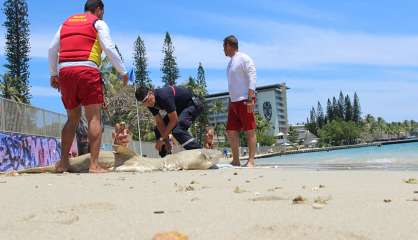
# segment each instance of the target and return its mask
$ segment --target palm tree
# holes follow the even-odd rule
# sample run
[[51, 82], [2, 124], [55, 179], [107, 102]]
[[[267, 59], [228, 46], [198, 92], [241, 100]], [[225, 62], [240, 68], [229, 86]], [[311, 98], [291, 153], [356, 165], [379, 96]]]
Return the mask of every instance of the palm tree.
[[106, 56], [102, 61], [100, 69], [104, 83], [105, 89], [106, 111], [109, 122], [113, 125], [118, 122], [123, 121], [127, 123], [129, 129], [133, 132], [133, 136], [135, 140], [138, 140], [138, 117], [141, 131], [142, 134], [146, 134], [152, 130], [152, 114], [142, 105], [138, 106], [138, 110], [139, 116], [137, 116], [135, 93], [135, 87], [131, 85], [124, 86], [122, 81], [119, 79], [119, 75], [115, 68], [111, 64], [108, 58]]
[[219, 143], [219, 131], [220, 129], [218, 128], [217, 117], [219, 113], [224, 111], [225, 108], [223, 102], [220, 100], [218, 100], [214, 102], [212, 106], [211, 111], [215, 113], [214, 117], [215, 127], [215, 132], [217, 136], [217, 140]]
[[7, 99], [9, 99], [19, 103], [24, 103], [24, 100], [19, 93], [18, 89], [15, 87], [13, 83], [16, 82], [16, 78], [14, 79], [9, 75], [8, 74], [4, 74], [3, 76], [2, 74], [2, 81], [0, 81], [0, 88], [1, 96]]

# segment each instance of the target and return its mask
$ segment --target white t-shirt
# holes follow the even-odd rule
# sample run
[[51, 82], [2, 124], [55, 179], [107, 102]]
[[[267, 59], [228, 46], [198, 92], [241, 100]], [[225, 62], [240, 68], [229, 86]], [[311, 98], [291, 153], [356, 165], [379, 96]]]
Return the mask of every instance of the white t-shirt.
[[229, 93], [232, 102], [236, 102], [246, 100], [248, 99], [248, 92], [250, 89], [255, 91], [256, 87], [256, 69], [255, 65], [253, 61], [249, 56], [241, 52], [237, 52], [231, 59], [228, 65], [227, 69], [227, 73]]
[[[127, 74], [126, 69], [122, 61], [110, 36], [110, 31], [108, 25], [102, 20], [97, 20], [94, 25], [98, 33], [99, 41], [101, 47], [104, 52], [109, 59], [113, 66], [117, 70], [119, 74], [123, 75]], [[49, 67], [51, 76], [57, 76], [59, 69], [64, 67], [79, 66], [86, 66], [91, 67], [98, 68], [96, 64], [90, 61], [66, 62], [62, 63], [58, 65], [58, 55], [60, 47], [60, 39], [61, 25], [58, 31], [57, 31], [51, 44], [49, 50], [48, 54], [49, 62]]]

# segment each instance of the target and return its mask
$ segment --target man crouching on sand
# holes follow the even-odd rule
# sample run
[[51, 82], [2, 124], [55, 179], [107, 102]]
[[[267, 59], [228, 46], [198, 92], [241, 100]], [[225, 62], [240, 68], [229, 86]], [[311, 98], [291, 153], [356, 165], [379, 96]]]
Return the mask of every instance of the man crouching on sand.
[[[171, 86], [165, 87], [153, 90], [145, 87], [141, 87], [136, 90], [136, 99], [149, 109], [153, 115], [157, 126], [155, 130], [156, 140], [156, 148], [162, 158], [171, 152], [170, 145], [168, 142], [170, 133], [172, 134], [185, 150], [199, 149], [203, 147], [192, 137], [188, 131], [189, 128], [203, 110], [203, 104], [198, 98], [194, 96], [191, 90], [183, 87]], [[160, 111], [164, 111], [166, 114], [164, 118], [161, 116]]]
[[102, 0], [88, 0], [85, 5], [85, 13], [77, 14], [70, 17], [62, 24], [59, 30], [56, 34], [49, 49], [49, 64], [51, 76], [50, 81], [51, 86], [61, 92], [62, 101], [67, 111], [68, 118], [62, 131], [62, 151], [61, 160], [56, 167], [57, 172], [64, 172], [68, 171], [69, 165], [69, 158], [68, 154], [75, 135], [76, 128], [79, 122], [81, 114], [81, 105], [84, 109], [88, 124], [88, 139], [91, 156], [91, 160], [89, 170], [90, 173], [101, 173], [106, 171], [97, 164], [100, 149], [102, 132], [100, 111], [104, 101], [104, 95], [101, 75], [99, 68], [101, 61], [102, 48], [109, 58], [112, 64], [123, 77], [124, 84], [126, 85], [128, 81], [127, 72], [117, 51], [115, 45], [111, 39], [108, 26], [103, 20], [104, 10], [104, 5]]

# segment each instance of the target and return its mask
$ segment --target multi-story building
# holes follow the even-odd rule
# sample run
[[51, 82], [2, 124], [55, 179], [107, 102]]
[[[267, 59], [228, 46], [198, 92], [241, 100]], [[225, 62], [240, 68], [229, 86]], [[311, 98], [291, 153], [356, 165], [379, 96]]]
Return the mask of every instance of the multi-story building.
[[[279, 139], [288, 134], [288, 122], [287, 99], [287, 92], [288, 88], [285, 83], [281, 84], [277, 84], [259, 87], [256, 90], [257, 102], [255, 108], [255, 112], [259, 113], [264, 118], [270, 122], [272, 126], [271, 133], [273, 135]], [[222, 93], [210, 94], [206, 98], [210, 111], [209, 112], [209, 124], [213, 126], [221, 123], [226, 125], [228, 112], [229, 94], [227, 91]]]

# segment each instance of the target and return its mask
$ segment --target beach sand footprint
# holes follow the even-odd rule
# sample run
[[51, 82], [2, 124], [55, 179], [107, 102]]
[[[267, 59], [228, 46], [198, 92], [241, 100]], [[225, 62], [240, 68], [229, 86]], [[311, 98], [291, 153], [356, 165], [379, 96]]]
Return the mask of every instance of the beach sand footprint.
[[266, 191], [271, 192], [272, 192], [283, 189], [282, 187], [273, 187], [275, 188], [271, 188]]
[[71, 225], [77, 223], [80, 219], [82, 215], [89, 213], [95, 213], [95, 214], [113, 211], [116, 209], [116, 206], [110, 203], [102, 202], [93, 202], [91, 203], [85, 203], [77, 205], [70, 207], [55, 209], [48, 209], [37, 213], [33, 213], [26, 216], [21, 219], [20, 218], [20, 222], [33, 223], [40, 223], [66, 225]]
[[280, 239], [333, 239], [356, 240], [369, 240], [369, 238], [365, 236], [358, 233], [346, 231], [341, 231], [330, 228], [319, 226], [310, 225], [302, 224], [285, 224], [281, 225], [277, 225], [267, 226], [257, 225], [246, 230], [245, 232], [246, 237], [240, 239], [244, 240], [255, 239], [273, 240]]
[[257, 202], [263, 202], [280, 201], [286, 201], [290, 199], [276, 196], [260, 196], [262, 197], [258, 197], [249, 199], [250, 201]]
[[61, 210], [48, 210], [37, 214], [31, 214], [22, 218], [20, 222], [28, 223], [32, 222], [33, 223], [40, 223], [64, 225], [71, 225], [79, 221], [80, 217], [76, 214], [72, 212]]

